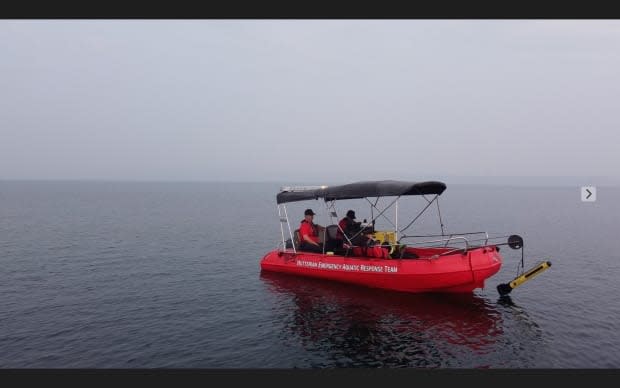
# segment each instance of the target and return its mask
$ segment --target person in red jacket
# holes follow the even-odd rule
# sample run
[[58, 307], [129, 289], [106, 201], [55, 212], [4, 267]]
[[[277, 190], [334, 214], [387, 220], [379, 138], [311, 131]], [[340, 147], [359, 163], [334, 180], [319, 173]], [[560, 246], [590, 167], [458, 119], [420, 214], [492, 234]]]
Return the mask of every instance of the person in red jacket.
[[354, 235], [358, 234], [358, 235], [355, 239], [357, 243], [361, 239], [361, 235], [359, 235], [361, 228], [361, 223], [355, 221], [356, 217], [354, 210], [350, 210], [346, 213], [346, 217], [339, 221], [339, 230], [337, 231], [337, 235], [339, 239], [344, 239], [342, 232], [343, 231], [350, 240]]
[[315, 214], [311, 209], [306, 209], [304, 213], [304, 220], [301, 221], [299, 232], [300, 238], [300, 242], [299, 246], [300, 250], [305, 251], [321, 253], [323, 252], [323, 245], [320, 241], [319, 234], [323, 227], [314, 223], [313, 218]]

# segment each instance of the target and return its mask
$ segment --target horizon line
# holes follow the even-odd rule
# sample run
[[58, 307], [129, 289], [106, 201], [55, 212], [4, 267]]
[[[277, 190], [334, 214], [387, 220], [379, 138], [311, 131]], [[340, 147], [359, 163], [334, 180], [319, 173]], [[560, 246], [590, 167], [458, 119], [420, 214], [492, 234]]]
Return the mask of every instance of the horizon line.
[[[433, 180], [444, 181], [444, 183], [452, 185], [515, 186], [526, 186], [539, 187], [543, 186], [562, 187], [568, 187], [593, 185], [592, 180], [601, 179], [606, 180], [595, 186], [608, 187], [616, 187], [620, 186], [620, 181], [612, 180], [608, 177], [601, 176], [595, 177], [565, 176], [556, 177], [544, 176], [461, 176], [456, 177], [459, 181], [451, 183], [444, 178], [432, 179], [425, 179], [413, 180], [418, 182]], [[55, 178], [12, 178], [8, 179], [0, 178], [0, 182], [63, 183], [164, 183], [209, 183], [232, 184], [246, 184], [250, 183], [267, 184], [304, 184], [315, 180], [302, 181], [298, 180], [247, 180], [237, 179], [233, 180], [217, 179], [201, 179], [183, 180], [161, 179], [88, 179], [81, 178], [69, 179], [65, 178], [61, 179]], [[476, 181], [472, 182], [463, 182], [462, 179], [521, 179], [536, 180], [536, 182], [529, 181], [523, 182], [495, 182], [491, 181], [485, 182]], [[583, 180], [583, 183], [557, 182], [557, 180], [567, 180], [565, 179]], [[344, 184], [349, 183], [336, 183], [330, 180], [326, 180], [321, 183]], [[550, 182], [539, 182], [548, 178]], [[368, 179], [368, 181], [376, 181], [381, 179]], [[364, 181], [362, 180], [352, 180], [350, 182]]]

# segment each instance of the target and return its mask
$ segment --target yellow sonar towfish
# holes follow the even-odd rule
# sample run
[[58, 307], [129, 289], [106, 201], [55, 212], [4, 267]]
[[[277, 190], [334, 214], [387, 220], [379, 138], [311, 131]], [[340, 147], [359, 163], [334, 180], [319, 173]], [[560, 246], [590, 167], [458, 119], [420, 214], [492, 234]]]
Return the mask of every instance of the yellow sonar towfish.
[[507, 295], [515, 288], [519, 286], [543, 272], [551, 266], [551, 261], [542, 261], [538, 263], [531, 269], [516, 278], [510, 282], [505, 284], [498, 284], [497, 289], [501, 296]]

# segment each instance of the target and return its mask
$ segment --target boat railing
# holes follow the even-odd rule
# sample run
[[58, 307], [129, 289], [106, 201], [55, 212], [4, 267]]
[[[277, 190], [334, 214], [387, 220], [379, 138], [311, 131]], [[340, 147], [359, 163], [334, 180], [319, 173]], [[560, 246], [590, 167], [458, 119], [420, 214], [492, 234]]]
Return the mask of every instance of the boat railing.
[[[416, 235], [402, 235], [396, 245], [404, 244], [410, 247], [415, 247], [417, 246], [429, 248], [454, 248], [436, 255], [437, 257], [442, 256], [449, 255], [455, 252], [461, 252], [465, 253], [472, 249], [491, 245], [504, 244], [503, 241], [507, 236], [503, 235], [495, 236], [490, 236], [488, 232], [466, 232], [462, 233]], [[285, 252], [291, 249], [287, 247], [282, 242], [278, 242], [276, 249]], [[418, 241], [405, 241], [406, 239], [421, 238], [424, 240]], [[462, 247], [450, 243], [463, 243]], [[356, 245], [351, 245], [350, 248], [356, 247]], [[434, 237], [442, 237], [440, 238], [432, 238]]]
[[[470, 249], [470, 245], [469, 241], [466, 237], [460, 236], [451, 236], [449, 237], [440, 239], [419, 241], [413, 242], [406, 242], [406, 245], [410, 247], [413, 246], [422, 246], [432, 248], [446, 248], [451, 241], [460, 241], [464, 243], [464, 248], [458, 248], [448, 252], [452, 252], [464, 249], [465, 252]], [[407, 238], [416, 236], [406, 236], [399, 239], [402, 241]]]
[[447, 246], [448, 242], [456, 237], [482, 235], [486, 238], [483, 239], [488, 241], [489, 237], [488, 232], [464, 232], [462, 233], [437, 234], [417, 235], [402, 235], [400, 239], [407, 238], [422, 238], [441, 237], [440, 241], [445, 242]]
[[406, 246], [422, 246], [432, 248], [447, 248], [451, 242], [459, 241], [464, 244], [464, 248], [458, 247], [442, 253], [436, 256], [442, 256], [451, 254], [459, 251], [466, 252], [472, 249], [484, 247], [491, 245], [506, 245], [505, 239], [510, 236], [502, 234], [495, 236], [489, 236], [488, 232], [468, 232], [466, 233], [456, 233], [440, 235], [409, 235], [401, 236], [400, 242], [401, 241], [408, 238], [420, 238], [443, 237], [439, 239], [426, 239], [422, 241], [406, 242]]
[[[451, 253], [462, 249], [466, 252], [474, 246], [473, 242], [483, 242], [483, 245], [488, 245], [489, 241], [494, 238], [490, 237], [489, 236], [488, 232], [465, 232], [463, 233], [437, 234], [417, 235], [407, 235], [401, 236], [400, 240], [415, 238], [421, 238], [425, 239], [421, 241], [407, 242], [407, 246], [418, 246], [422, 245], [428, 247], [432, 247], [443, 248], [447, 248], [451, 242], [461, 242], [464, 244], [464, 248], [457, 248], [443, 254]], [[430, 239], [428, 238], [441, 237], [437, 239]]]

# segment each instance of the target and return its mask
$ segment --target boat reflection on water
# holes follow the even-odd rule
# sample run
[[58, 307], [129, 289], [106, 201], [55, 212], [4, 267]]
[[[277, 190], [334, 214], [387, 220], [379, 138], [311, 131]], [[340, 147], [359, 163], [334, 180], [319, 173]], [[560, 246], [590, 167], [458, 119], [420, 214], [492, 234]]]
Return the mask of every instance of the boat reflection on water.
[[[502, 305], [473, 294], [408, 294], [379, 290], [320, 280], [266, 272], [261, 272], [261, 276], [268, 288], [277, 298], [277, 303], [287, 311], [286, 336], [297, 336], [305, 349], [311, 353], [323, 355], [310, 363], [314, 367], [531, 367], [533, 360], [530, 350], [535, 353], [540, 341], [540, 331], [520, 308], [517, 316], [511, 313], [515, 306], [504, 301]], [[512, 332], [516, 325], [504, 321], [514, 319], [527, 321], [526, 329]]]

